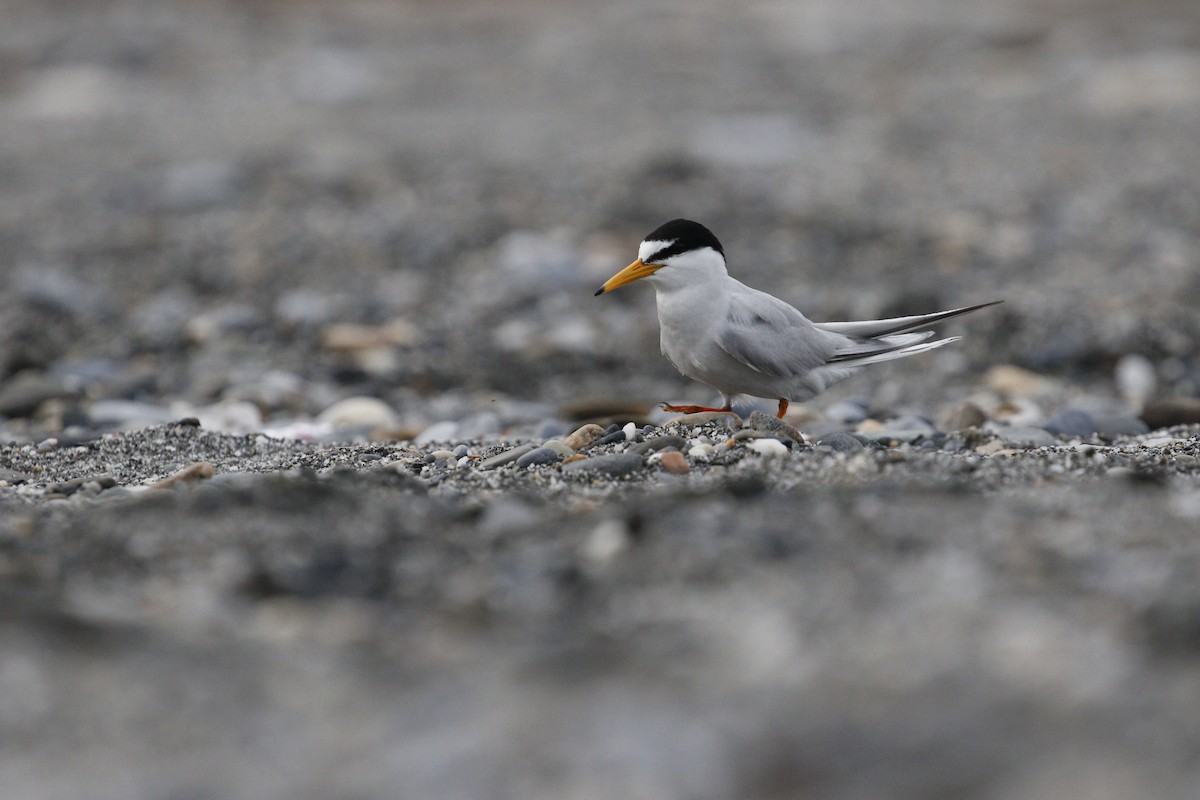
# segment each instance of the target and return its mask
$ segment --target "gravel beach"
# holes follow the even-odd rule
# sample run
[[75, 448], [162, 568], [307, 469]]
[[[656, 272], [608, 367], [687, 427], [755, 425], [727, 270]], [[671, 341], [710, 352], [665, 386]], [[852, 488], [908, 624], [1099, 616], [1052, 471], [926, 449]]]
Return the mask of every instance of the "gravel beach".
[[[181, 2], [0, 0], [0, 541], [0, 796], [37, 800], [161, 798], [439, 798], [1195, 798], [1200, 781], [1200, 314], [1200, 7], [1187, 2], [871, 0], [783, 3]], [[823, 320], [909, 315], [1003, 298], [1005, 303], [944, 325], [961, 343], [866, 371], [776, 421], [773, 400], [679, 418], [658, 403], [712, 403], [711, 391], [676, 374], [660, 353], [652, 290], [639, 284], [595, 299], [594, 288], [631, 260], [646, 232], [678, 215], [704, 222], [723, 240], [732, 274]]]

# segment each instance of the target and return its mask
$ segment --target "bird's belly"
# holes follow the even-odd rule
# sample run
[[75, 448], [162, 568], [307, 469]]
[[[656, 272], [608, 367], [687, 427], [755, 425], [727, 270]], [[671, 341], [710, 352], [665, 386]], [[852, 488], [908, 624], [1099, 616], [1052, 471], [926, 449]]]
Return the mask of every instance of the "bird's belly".
[[714, 342], [696, 343], [681, 341], [674, 336], [670, 342], [666, 336], [661, 342], [663, 353], [681, 374], [710, 386], [727, 395], [743, 394], [772, 399], [790, 396], [789, 380], [766, 375], [749, 367], [731, 356]]

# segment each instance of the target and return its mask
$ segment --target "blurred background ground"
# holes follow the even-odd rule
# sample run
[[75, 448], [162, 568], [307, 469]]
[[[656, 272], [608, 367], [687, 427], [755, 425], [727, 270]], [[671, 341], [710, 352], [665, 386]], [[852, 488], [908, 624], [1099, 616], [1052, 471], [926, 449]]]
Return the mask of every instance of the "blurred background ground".
[[[7, 439], [170, 419], [223, 402], [249, 404], [252, 425], [310, 418], [347, 395], [381, 397], [406, 431], [495, 412], [489, 432], [554, 416], [576, 401], [708, 400], [659, 356], [652, 293], [642, 286], [594, 299], [594, 286], [632, 259], [641, 236], [672, 216], [696, 218], [722, 237], [734, 274], [822, 319], [914, 313], [1004, 297], [1006, 304], [955, 324], [965, 341], [919, 360], [874, 369], [812, 405], [817, 411], [848, 396], [935, 416], [977, 391], [988, 367], [1012, 363], [1058, 382], [1039, 414], [1074, 401], [1125, 403], [1113, 373], [1124, 357], [1142, 356], [1145, 394], [1196, 396], [1200, 288], [1200, 5], [1190, 2], [872, 0], [789, 2], [320, 2], [301, 0], [96, 2], [0, 0], [0, 411]], [[592, 618], [569, 605], [572, 559], [556, 560], [549, 524], [585, 538], [605, 514], [408, 499], [354, 489], [367, 506], [316, 491], [309, 519], [284, 517], [290, 536], [366, 536], [365, 555], [406, 563], [433, 603], [387, 594], [327, 604], [325, 594], [244, 583], [240, 507], [166, 502], [133, 516], [75, 510], [5, 520], [3, 535], [35, 594], [6, 605], [0, 688], [5, 771], [23, 797], [294, 797], [320, 773], [319, 796], [518, 797], [670, 797], [925, 797], [1194, 796], [1196, 730], [1177, 710], [1194, 707], [1194, 497], [1092, 487], [1046, 499], [929, 495], [770, 496], [765, 507], [785, 519], [808, 519], [812, 550], [764, 568], [778, 545], [691, 554], [689, 541], [649, 554], [625, 608], [614, 578]], [[471, 541], [491, 512], [518, 552], [502, 562], [404, 545], [446, 528]], [[161, 543], [194, 526], [202, 590], [157, 574]], [[772, 531], [778, 522], [730, 493], [696, 500], [729, 530]], [[840, 537], [860, 528], [862, 505], [882, 540], [880, 567], [856, 574]], [[691, 498], [648, 498], [642, 526], [655, 543], [693, 509]], [[933, 648], [942, 622], [957, 636], [932, 668], [896, 629]], [[477, 595], [504, 604], [501, 625], [470, 616]], [[750, 622], [737, 660], [707, 649]], [[807, 573], [808, 556], [841, 567], [842, 583]], [[270, 484], [243, 502], [279, 513]], [[445, 634], [441, 591], [459, 591], [444, 608], [465, 627]], [[895, 522], [878, 504], [927, 508]], [[434, 648], [396, 654], [393, 641]], [[923, 551], [918, 530], [940, 538]]]

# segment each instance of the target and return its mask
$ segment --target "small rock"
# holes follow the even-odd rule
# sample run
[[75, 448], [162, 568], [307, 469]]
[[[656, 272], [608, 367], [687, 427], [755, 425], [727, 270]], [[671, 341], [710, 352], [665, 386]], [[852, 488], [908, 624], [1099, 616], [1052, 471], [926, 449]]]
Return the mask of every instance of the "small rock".
[[747, 421], [748, 426], [753, 429], [779, 435], [791, 439], [800, 444], [805, 444], [803, 434], [794, 426], [772, 415], [757, 411], [753, 411]]
[[630, 452], [645, 454], [662, 450], [668, 447], [674, 447], [682, 451], [687, 446], [687, 440], [682, 437], [675, 435], [666, 435], [646, 439], [643, 441], [630, 446]]
[[617, 443], [626, 441], [626, 434], [623, 430], [619, 429], [608, 433], [596, 440], [595, 444], [599, 446]]
[[630, 538], [627, 525], [622, 521], [614, 519], [608, 519], [601, 522], [592, 530], [583, 546], [583, 555], [588, 562], [598, 566], [606, 566], [630, 546]]
[[317, 416], [317, 422], [330, 424], [338, 429], [388, 427], [394, 426], [397, 421], [397, 414], [387, 403], [377, 398], [368, 396], [352, 396], [338, 401], [329, 406]]
[[1142, 355], [1131, 354], [1120, 357], [1114, 371], [1114, 377], [1117, 388], [1123, 398], [1128, 404], [1141, 407], [1154, 392], [1157, 381], [1155, 368], [1151, 361]]
[[690, 448], [687, 452], [688, 456], [695, 459], [706, 460], [712, 457], [715, 450], [712, 444], [702, 443], [698, 443]]
[[600, 426], [596, 424], [586, 424], [576, 430], [563, 440], [563, 443], [574, 451], [579, 451], [589, 446], [599, 438], [605, 435], [604, 429]]
[[1075, 437], [1084, 437], [1093, 435], [1099, 431], [1099, 425], [1091, 414], [1079, 409], [1063, 409], [1051, 416], [1042, 427], [1052, 433]]
[[836, 432], [823, 437], [819, 440], [817, 445], [827, 447], [836, 452], [853, 452], [865, 449], [863, 443], [853, 436], [847, 433], [841, 432]]
[[161, 489], [170, 488], [182, 483], [189, 483], [212, 478], [215, 470], [212, 464], [208, 462], [197, 462], [151, 485], [150, 489]]
[[529, 467], [531, 466], [555, 463], [560, 460], [561, 456], [551, 448], [545, 447], [538, 447], [527, 452], [520, 456], [516, 461], [517, 467]]
[[664, 427], [675, 426], [696, 426], [718, 421], [732, 420], [740, 427], [742, 420], [738, 415], [732, 412], [717, 411], [715, 412], [700, 412], [692, 414], [686, 414], [675, 417], [666, 422]]
[[464, 444], [460, 444], [452, 450], [452, 454], [456, 459], [460, 459], [469, 455], [469, 448]]
[[543, 442], [542, 447], [550, 449], [562, 457], [566, 457], [571, 455], [575, 452], [560, 439], [550, 439]]
[[673, 449], [672, 451], [662, 452], [659, 458], [660, 463], [665, 470], [671, 473], [681, 475], [686, 474], [690, 471], [690, 467], [686, 459], [681, 452]]
[[627, 441], [632, 442], [634, 441], [638, 434], [638, 430], [637, 425], [633, 422], [628, 422], [622, 429]]
[[1003, 364], [994, 366], [988, 371], [985, 377], [985, 382], [989, 389], [1004, 397], [1029, 397], [1047, 393], [1053, 389], [1053, 382], [1049, 379], [1031, 371], [1014, 365]]
[[995, 431], [1005, 443], [1038, 447], [1047, 446], [1055, 446], [1059, 444], [1059, 440], [1051, 433], [1042, 428], [1018, 426], [1014, 427], [1000, 428]]
[[1103, 436], [1113, 437], [1118, 436], [1136, 436], [1150, 432], [1149, 426], [1139, 418], [1131, 414], [1111, 413], [1096, 413], [1092, 415], [1097, 427], [1097, 433]]
[[561, 421], [556, 419], [547, 419], [540, 423], [536, 430], [534, 438], [545, 440], [546, 439], [560, 439], [568, 433], [569, 429], [567, 425]]
[[458, 437], [469, 440], [489, 437], [500, 432], [501, 428], [500, 418], [496, 413], [489, 411], [484, 411], [464, 418], [459, 422]]
[[526, 454], [534, 450], [536, 446], [532, 443], [528, 443], [490, 457], [481, 461], [479, 465], [479, 470], [490, 470], [516, 461]]
[[563, 472], [598, 472], [614, 477], [621, 477], [631, 474], [643, 466], [642, 455], [627, 452], [597, 456], [564, 464]]
[[1200, 424], [1200, 398], [1182, 397], [1176, 397], [1147, 403], [1141, 412], [1141, 419], [1152, 429], [1157, 429], [1183, 425]]
[[24, 417], [33, 414], [42, 403], [48, 400], [72, 397], [74, 393], [70, 391], [59, 380], [40, 373], [28, 372], [21, 374], [0, 386], [0, 417]]
[[263, 426], [262, 414], [255, 404], [244, 401], [221, 401], [206, 407], [194, 409], [184, 404], [172, 404], [171, 409], [174, 418], [193, 417], [199, 420], [200, 426], [208, 430], [238, 435], [259, 431]]
[[961, 404], [948, 413], [943, 421], [942, 427], [948, 431], [958, 431], [970, 428], [977, 428], [983, 426], [987, 419], [985, 412], [976, 404], [968, 401]]
[[89, 484], [95, 484], [102, 489], [112, 488], [118, 484], [116, 480], [112, 475], [103, 474], [95, 476], [81, 477], [61, 483], [51, 484], [47, 486], [45, 491], [46, 495], [69, 496], [79, 491]]
[[869, 403], [855, 400], [847, 400], [834, 403], [825, 409], [825, 416], [830, 420], [846, 425], [856, 424], [866, 419], [869, 412]]
[[428, 455], [436, 461], [447, 461], [455, 458], [453, 451], [442, 449], [438, 449], [433, 451]]
[[747, 448], [765, 457], [775, 458], [779, 458], [787, 455], [788, 449], [786, 445], [777, 439], [771, 438], [764, 438], [751, 441], [747, 444]]
[[426, 444], [432, 442], [441, 442], [450, 441], [458, 437], [458, 425], [456, 422], [447, 420], [434, 423], [419, 433], [414, 440], [414, 444]]

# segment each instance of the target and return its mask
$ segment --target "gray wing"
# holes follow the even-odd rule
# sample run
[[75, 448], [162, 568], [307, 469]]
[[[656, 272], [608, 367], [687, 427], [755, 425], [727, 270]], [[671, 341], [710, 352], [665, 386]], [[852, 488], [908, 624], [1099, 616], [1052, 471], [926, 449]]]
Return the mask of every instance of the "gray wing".
[[763, 374], [779, 378], [800, 377], [827, 363], [839, 343], [847, 338], [819, 330], [796, 309], [772, 296], [746, 287], [747, 291], [731, 295], [724, 326], [717, 339], [719, 347], [738, 361]]

